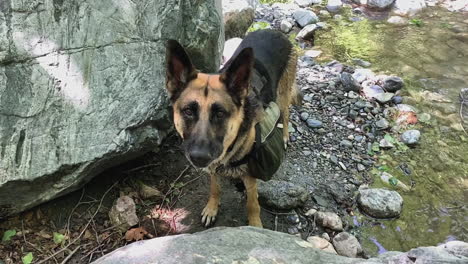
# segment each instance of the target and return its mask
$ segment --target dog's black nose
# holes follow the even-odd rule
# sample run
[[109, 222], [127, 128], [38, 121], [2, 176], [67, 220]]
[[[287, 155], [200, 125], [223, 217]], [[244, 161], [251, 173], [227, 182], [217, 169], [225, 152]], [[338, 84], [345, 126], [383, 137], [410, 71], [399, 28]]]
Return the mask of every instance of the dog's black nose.
[[197, 148], [194, 149], [189, 152], [189, 157], [192, 163], [196, 166], [202, 168], [208, 166], [211, 161], [212, 161], [212, 157], [209, 153], [209, 152], [204, 151]]

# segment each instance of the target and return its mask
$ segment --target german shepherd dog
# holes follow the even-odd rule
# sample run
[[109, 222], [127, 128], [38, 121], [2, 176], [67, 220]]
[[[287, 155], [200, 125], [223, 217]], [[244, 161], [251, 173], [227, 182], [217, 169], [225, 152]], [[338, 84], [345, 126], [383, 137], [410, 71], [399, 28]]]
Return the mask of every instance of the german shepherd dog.
[[204, 169], [211, 177], [210, 197], [202, 213], [202, 223], [209, 227], [215, 220], [220, 202], [220, 186], [217, 179], [219, 175], [241, 178], [246, 188], [247, 198], [248, 221], [250, 226], [262, 227], [258, 198], [256, 178], [249, 170], [248, 165], [238, 163], [252, 151], [255, 140], [255, 125], [262, 120], [264, 109], [271, 101], [275, 101], [280, 108], [283, 127], [283, 138], [286, 145], [288, 138], [289, 107], [293, 97], [297, 96], [295, 83], [297, 56], [291, 43], [282, 33], [272, 30], [262, 30], [248, 34], [234, 53], [232, 57], [218, 73], [209, 74], [200, 72], [196, 69], [182, 46], [176, 40], [169, 40], [167, 44], [166, 65], [167, 69], [166, 86], [173, 108], [175, 128], [183, 140], [182, 146], [186, 157], [193, 166]]

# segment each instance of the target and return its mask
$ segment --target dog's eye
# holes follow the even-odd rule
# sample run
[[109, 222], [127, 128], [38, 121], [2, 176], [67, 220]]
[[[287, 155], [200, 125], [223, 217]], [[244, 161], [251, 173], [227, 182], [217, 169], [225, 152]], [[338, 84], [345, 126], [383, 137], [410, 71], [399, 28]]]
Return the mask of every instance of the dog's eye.
[[220, 119], [224, 118], [225, 114], [223, 111], [217, 111], [215, 115], [216, 115], [216, 118]]
[[184, 115], [188, 117], [192, 117], [194, 113], [191, 109], [188, 108], [183, 110]]

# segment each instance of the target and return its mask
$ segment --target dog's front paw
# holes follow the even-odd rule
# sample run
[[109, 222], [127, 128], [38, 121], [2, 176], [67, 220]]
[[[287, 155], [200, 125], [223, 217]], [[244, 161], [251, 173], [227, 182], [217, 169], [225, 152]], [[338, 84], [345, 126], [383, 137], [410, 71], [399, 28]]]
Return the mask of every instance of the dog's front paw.
[[214, 223], [216, 219], [216, 217], [218, 210], [218, 206], [217, 204], [208, 202], [208, 203], [203, 210], [201, 214], [202, 216], [202, 220], [201, 218], [202, 224], [204, 224], [206, 228], [207, 227]]

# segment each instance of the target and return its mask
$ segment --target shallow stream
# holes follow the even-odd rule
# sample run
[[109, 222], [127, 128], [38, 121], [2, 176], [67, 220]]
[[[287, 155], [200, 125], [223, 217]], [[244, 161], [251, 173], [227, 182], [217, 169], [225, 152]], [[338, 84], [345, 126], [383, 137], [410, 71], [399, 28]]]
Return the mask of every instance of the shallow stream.
[[[413, 127], [423, 132], [419, 146], [402, 153], [390, 151], [380, 153], [378, 164], [385, 167], [388, 172], [407, 185], [413, 187], [407, 192], [399, 191], [404, 199], [403, 214], [396, 220], [376, 220], [359, 214], [348, 220], [364, 238], [362, 242], [367, 252], [373, 255], [386, 251], [405, 251], [415, 247], [433, 245], [454, 239], [468, 241], [468, 135], [463, 130], [462, 123], [468, 129], [468, 109], [460, 111], [460, 92], [462, 88], [468, 88], [468, 14], [449, 12], [443, 8], [429, 8], [415, 17], [405, 26], [390, 25], [383, 20], [370, 20], [366, 19], [351, 23], [350, 18], [357, 17], [349, 12], [340, 20], [330, 19], [326, 22], [332, 26], [327, 30], [319, 32], [315, 37], [315, 48], [324, 51], [318, 60], [328, 61], [334, 59], [344, 62], [351, 62], [353, 58], [360, 58], [372, 63], [371, 69], [377, 73], [402, 76], [406, 85], [402, 94], [406, 103], [415, 106], [419, 114], [426, 113], [431, 116], [429, 121], [421, 122]], [[384, 183], [375, 175], [373, 187], [397, 188]]]

